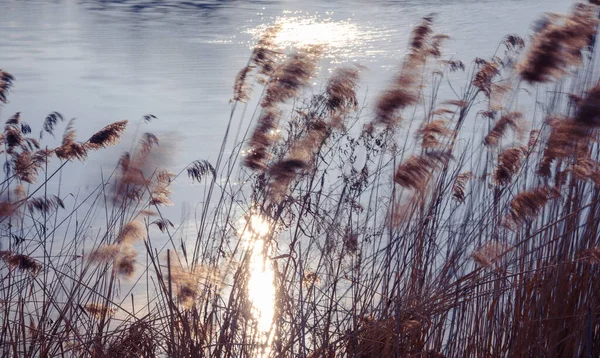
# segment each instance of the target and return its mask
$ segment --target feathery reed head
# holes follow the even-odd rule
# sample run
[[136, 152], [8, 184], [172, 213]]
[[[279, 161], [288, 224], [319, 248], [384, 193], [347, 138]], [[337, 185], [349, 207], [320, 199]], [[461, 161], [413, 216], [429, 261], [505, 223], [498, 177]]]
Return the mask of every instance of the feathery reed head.
[[523, 114], [520, 112], [510, 112], [499, 119], [494, 126], [487, 135], [484, 140], [484, 144], [488, 146], [497, 146], [509, 127], [515, 133], [516, 133], [518, 137], [522, 137], [523, 133], [522, 128]]
[[525, 192], [520, 193], [511, 201], [509, 214], [504, 221], [505, 226], [514, 230], [518, 228], [528, 221], [535, 219], [538, 214], [548, 201], [560, 197], [560, 193], [557, 189], [546, 186], [542, 186]]
[[499, 185], [505, 186], [511, 183], [514, 177], [517, 173], [521, 167], [523, 158], [525, 153], [523, 147], [511, 147], [501, 152], [498, 157], [498, 162], [494, 174], [494, 181]]
[[265, 109], [274, 106], [275, 104], [282, 103], [298, 95], [298, 92], [304, 87], [308, 86], [310, 78], [314, 75], [322, 50], [318, 47], [314, 47], [306, 49], [299, 50], [276, 68], [266, 88], [264, 97], [261, 104]]
[[0, 257], [9, 267], [14, 269], [18, 269], [22, 271], [26, 271], [34, 276], [38, 274], [42, 269], [42, 265], [37, 261], [30, 257], [26, 255], [20, 254], [15, 253], [11, 251], [0, 251]]
[[598, 23], [596, 6], [581, 4], [577, 4], [571, 14], [561, 18], [556, 15], [547, 18], [546, 23], [534, 37], [530, 48], [524, 60], [519, 64], [517, 68], [522, 78], [529, 83], [539, 83], [548, 82], [561, 77], [566, 73], [569, 67], [580, 65], [582, 57], [581, 53], [586, 47], [591, 45], [590, 40], [596, 32], [596, 27]]
[[13, 85], [14, 77], [9, 73], [0, 69], [0, 103], [4, 103], [4, 104], [8, 103], [7, 99], [8, 93]]
[[360, 68], [356, 66], [351, 67], [341, 67], [337, 68], [327, 82], [326, 92], [327, 96], [327, 108], [332, 112], [338, 111], [345, 112], [352, 109], [356, 109], [358, 102], [356, 95], [356, 88], [360, 73]]
[[146, 231], [144, 225], [139, 221], [131, 221], [124, 226], [120, 232], [117, 238], [117, 243], [130, 245], [139, 240], [143, 240], [146, 236]]
[[123, 131], [126, 129], [128, 123], [127, 119], [122, 121], [118, 121], [106, 126], [102, 129], [93, 135], [86, 143], [86, 147], [90, 149], [95, 150], [109, 146], [117, 144]]
[[394, 181], [402, 187], [413, 189], [420, 192], [424, 191], [427, 187], [434, 170], [446, 165], [452, 158], [452, 154], [448, 151], [431, 151], [420, 155], [414, 155], [409, 158], [403, 163], [398, 166], [394, 176]]

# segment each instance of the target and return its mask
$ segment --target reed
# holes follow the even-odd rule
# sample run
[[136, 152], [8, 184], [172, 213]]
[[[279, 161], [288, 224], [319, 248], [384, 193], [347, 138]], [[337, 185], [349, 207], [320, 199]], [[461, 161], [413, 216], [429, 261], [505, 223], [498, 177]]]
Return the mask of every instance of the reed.
[[[66, 123], [61, 143], [55, 148], [43, 148], [39, 141], [65, 123], [57, 111], [45, 117], [38, 139], [31, 137], [32, 128], [17, 114], [8, 118], [1, 138], [5, 155], [5, 176], [0, 189], [0, 314], [0, 349], [2, 356], [45, 357], [260, 357], [435, 357], [600, 356], [600, 237], [599, 79], [595, 38], [599, 8], [592, 2], [575, 6], [569, 15], [551, 15], [528, 44], [517, 35], [507, 35], [490, 59], [475, 58], [469, 63], [443, 57], [443, 43], [448, 36], [435, 34], [435, 19], [429, 16], [413, 29], [408, 55], [391, 82], [375, 99], [373, 115], [357, 100], [363, 67], [349, 66], [335, 70], [319, 94], [305, 91], [316, 74], [321, 48], [300, 49], [288, 55], [276, 47], [277, 26], [268, 30], [235, 80], [230, 125], [239, 125], [233, 142], [228, 128], [217, 164], [197, 159], [175, 174], [153, 156], [165, 140], [147, 132], [86, 195], [65, 194], [59, 184], [60, 173], [119, 141], [128, 122], [114, 122], [84, 141], [78, 141], [73, 121]], [[171, 190], [181, 184], [190, 185], [199, 202], [194, 225], [178, 224], [166, 206], [173, 205]], [[15, 78], [0, 70], [0, 101], [4, 104]], [[255, 87], [259, 87], [256, 115], [236, 109], [239, 103], [248, 103]], [[459, 93], [442, 90], [451, 72], [466, 84]], [[147, 114], [141, 121], [149, 122], [156, 117]]]

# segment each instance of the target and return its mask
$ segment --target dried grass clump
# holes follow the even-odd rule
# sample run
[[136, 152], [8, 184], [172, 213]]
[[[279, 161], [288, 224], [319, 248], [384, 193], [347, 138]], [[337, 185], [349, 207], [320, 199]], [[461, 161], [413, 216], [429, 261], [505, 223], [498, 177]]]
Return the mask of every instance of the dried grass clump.
[[451, 151], [432, 151], [419, 155], [414, 155], [398, 166], [394, 176], [394, 182], [403, 187], [413, 189], [420, 192], [424, 191], [427, 187], [434, 170], [438, 169], [447, 164], [452, 157]]
[[0, 69], [0, 102], [5, 104], [8, 103], [7, 99], [8, 93], [13, 84], [14, 78], [11, 74], [7, 72]]
[[411, 316], [398, 322], [395, 318], [377, 319], [367, 317], [360, 320], [361, 322], [359, 330], [346, 334], [346, 354], [350, 357], [394, 357], [399, 356], [403, 357], [414, 356], [433, 357], [432, 353], [424, 351], [424, 341], [421, 336], [425, 330], [425, 325]]
[[582, 51], [588, 46], [593, 45], [590, 41], [596, 32], [597, 23], [597, 7], [580, 3], [576, 5], [572, 13], [566, 16], [552, 15], [547, 18], [547, 24], [536, 34], [526, 57], [517, 67], [521, 77], [529, 83], [541, 83], [548, 82], [561, 77], [568, 71], [569, 67], [578, 66], [582, 60]]
[[520, 112], [510, 112], [499, 119], [494, 126], [487, 135], [484, 140], [484, 144], [488, 146], [497, 146], [504, 135], [505, 135], [507, 130], [510, 129], [515, 133], [516, 133], [518, 137], [522, 137], [523, 133], [523, 114]]
[[86, 147], [92, 150], [96, 150], [117, 144], [122, 134], [126, 128], [128, 123], [127, 119], [122, 121], [116, 122], [106, 126], [92, 136], [86, 143]]
[[32, 275], [37, 275], [42, 269], [42, 264], [27, 255], [19, 254], [15, 253], [11, 251], [0, 251], [0, 257], [10, 268], [28, 272]]
[[535, 219], [541, 210], [549, 200], [560, 198], [560, 193], [557, 189], [546, 186], [542, 186], [525, 192], [520, 193], [511, 201], [509, 213], [504, 222], [507, 227], [512, 229], [516, 229], [531, 220]]
[[518, 172], [520, 170], [525, 153], [523, 147], [513, 147], [506, 149], [499, 154], [498, 161], [494, 174], [494, 180], [497, 185], [505, 186], [511, 183], [514, 177]]

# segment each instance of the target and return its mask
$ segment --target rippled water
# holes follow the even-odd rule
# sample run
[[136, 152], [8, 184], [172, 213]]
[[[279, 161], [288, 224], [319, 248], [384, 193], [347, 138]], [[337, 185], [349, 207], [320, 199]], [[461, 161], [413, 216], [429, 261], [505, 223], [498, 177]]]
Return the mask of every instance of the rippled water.
[[[493, 1], [450, 0], [347, 1], [285, 0], [244, 1], [224, 0], [219, 1], [135, 0], [108, 1], [94, 0], [0, 0], [0, 67], [14, 74], [17, 80], [8, 105], [1, 111], [4, 118], [19, 110], [36, 130], [47, 113], [57, 110], [69, 118], [76, 117], [81, 136], [85, 137], [109, 122], [124, 119], [135, 120], [150, 112], [160, 118], [147, 129], [156, 132], [171, 132], [170, 136], [177, 139], [177, 155], [172, 156], [172, 166], [177, 169], [194, 159], [215, 159], [228, 116], [232, 84], [236, 73], [247, 61], [252, 43], [262, 28], [277, 21], [284, 24], [280, 40], [290, 46], [317, 42], [326, 45], [328, 55], [323, 64], [324, 71], [339, 63], [355, 62], [368, 66], [361, 87], [374, 95], [390, 77], [393, 69], [404, 54], [411, 27], [424, 15], [436, 12], [436, 30], [453, 36], [445, 46], [447, 55], [467, 62], [476, 56], [490, 56], [506, 33], [527, 34], [530, 24], [544, 11], [566, 11], [571, 3], [563, 0]], [[115, 159], [102, 156], [91, 159], [97, 163], [113, 163]], [[106, 152], [115, 157], [121, 149]]]

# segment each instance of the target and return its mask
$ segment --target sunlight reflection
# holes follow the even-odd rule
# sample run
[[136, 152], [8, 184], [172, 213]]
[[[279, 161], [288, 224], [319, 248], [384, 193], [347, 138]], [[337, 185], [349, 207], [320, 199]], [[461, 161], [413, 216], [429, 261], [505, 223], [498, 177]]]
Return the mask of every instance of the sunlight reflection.
[[[361, 52], [368, 48], [367, 43], [371, 41], [377, 32], [368, 29], [353, 22], [349, 19], [340, 21], [332, 20], [331, 17], [325, 17], [296, 14], [291, 14], [288, 12], [284, 12], [285, 15], [275, 18], [275, 23], [281, 25], [281, 29], [275, 40], [276, 44], [282, 48], [298, 48], [315, 45], [326, 47], [325, 56], [335, 61], [343, 61], [349, 58], [356, 59], [357, 52]], [[265, 24], [247, 31], [253, 36], [255, 40], [259, 38], [266, 28], [274, 24], [267, 25]]]
[[245, 229], [242, 233], [241, 237], [247, 244], [251, 255], [249, 264], [250, 276], [248, 283], [248, 292], [249, 298], [252, 304], [252, 313], [257, 322], [257, 328], [263, 337], [263, 343], [267, 348], [258, 354], [258, 355], [267, 357], [272, 336], [275, 299], [274, 273], [270, 262], [268, 259], [269, 249], [265, 247], [265, 237], [269, 232], [269, 223], [259, 215], [255, 214], [250, 216], [249, 220], [244, 225]]

